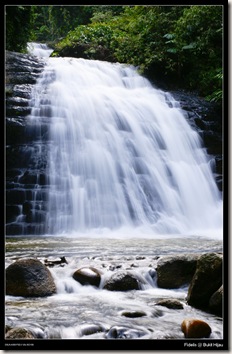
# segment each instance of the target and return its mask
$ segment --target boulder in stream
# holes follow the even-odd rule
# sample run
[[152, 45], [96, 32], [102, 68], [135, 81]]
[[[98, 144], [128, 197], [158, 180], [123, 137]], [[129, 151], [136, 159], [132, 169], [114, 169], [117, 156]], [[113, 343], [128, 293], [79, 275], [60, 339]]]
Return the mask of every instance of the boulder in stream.
[[56, 287], [52, 276], [48, 268], [44, 265], [37, 259], [22, 259], [16, 261], [6, 268], [6, 295], [20, 296], [27, 297], [41, 297], [53, 295], [56, 291]]
[[208, 253], [201, 255], [197, 263], [196, 271], [191, 282], [188, 290], [187, 299], [187, 303], [192, 306], [197, 308], [204, 309], [209, 309], [209, 303], [212, 296], [222, 285], [222, 267], [223, 255], [216, 253]]
[[112, 291], [122, 291], [139, 290], [140, 288], [139, 280], [137, 279], [135, 275], [129, 272], [121, 271], [119, 271], [115, 273], [104, 283], [103, 289], [109, 290]]
[[207, 322], [197, 319], [191, 318], [190, 318], [183, 320], [183, 321], [181, 325], [181, 329], [185, 336], [185, 338], [207, 338], [210, 336], [211, 332], [211, 328], [208, 324]]
[[6, 333], [5, 338], [8, 339], [35, 339], [36, 337], [29, 330], [22, 328], [18, 327], [16, 328], [11, 329]]
[[195, 272], [197, 263], [199, 256], [198, 254], [188, 254], [186, 255], [163, 256], [159, 259], [157, 263], [157, 270], [156, 268], [157, 276], [157, 283], [158, 287], [171, 289], [178, 288], [185, 285], [190, 283]]
[[76, 270], [73, 274], [73, 278], [77, 281], [83, 285], [90, 285], [98, 287], [100, 283], [101, 279], [101, 274], [96, 268], [90, 267], [83, 267], [81, 268]]
[[209, 307], [211, 312], [221, 317], [222, 317], [222, 312], [223, 294], [223, 286], [221, 286], [210, 298], [209, 303]]
[[183, 303], [176, 299], [161, 299], [163, 300], [159, 300], [155, 305], [166, 307], [170, 309], [183, 309], [184, 307]]

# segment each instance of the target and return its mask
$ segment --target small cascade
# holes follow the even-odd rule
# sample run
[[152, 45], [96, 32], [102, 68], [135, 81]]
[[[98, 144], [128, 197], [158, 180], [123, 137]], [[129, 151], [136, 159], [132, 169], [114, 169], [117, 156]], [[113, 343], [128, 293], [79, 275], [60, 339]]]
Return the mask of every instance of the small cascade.
[[53, 50], [48, 47], [45, 43], [41, 43], [31, 42], [29, 44], [28, 42], [27, 49], [28, 53], [29, 53], [35, 56], [42, 58], [48, 58], [53, 51]]

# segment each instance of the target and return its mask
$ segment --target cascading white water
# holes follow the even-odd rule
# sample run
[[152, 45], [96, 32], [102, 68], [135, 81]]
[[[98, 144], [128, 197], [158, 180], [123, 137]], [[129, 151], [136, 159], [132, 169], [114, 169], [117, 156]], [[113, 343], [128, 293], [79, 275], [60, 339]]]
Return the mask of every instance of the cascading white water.
[[32, 54], [39, 57], [44, 58], [48, 58], [53, 51], [52, 49], [48, 48], [48, 46], [44, 43], [29, 42], [27, 45], [27, 51]]
[[35, 95], [40, 95], [35, 104], [37, 119], [47, 116], [51, 119], [50, 135], [49, 178], [50, 190], [48, 198], [47, 234], [91, 234], [104, 232], [126, 230], [133, 236], [140, 234], [192, 234], [199, 231], [202, 236], [210, 230], [222, 229], [222, 201], [212, 173], [210, 160], [203, 147], [197, 132], [192, 129], [186, 120], [178, 104], [171, 95], [155, 88], [133, 68], [122, 64], [71, 58], [48, 58], [47, 65], [35, 91]]

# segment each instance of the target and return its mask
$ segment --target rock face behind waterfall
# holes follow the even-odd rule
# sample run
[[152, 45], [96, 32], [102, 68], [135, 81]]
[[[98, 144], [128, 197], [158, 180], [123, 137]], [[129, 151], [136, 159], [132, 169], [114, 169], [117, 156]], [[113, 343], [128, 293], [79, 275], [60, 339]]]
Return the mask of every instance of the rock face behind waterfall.
[[207, 152], [210, 156], [214, 156], [215, 160], [215, 166], [212, 166], [213, 170], [214, 170], [216, 182], [219, 190], [222, 190], [223, 177], [222, 174], [222, 148], [223, 144], [222, 139], [222, 110], [220, 106], [211, 102], [209, 102], [199, 97], [193, 93], [187, 93], [183, 91], [173, 91], [171, 92], [175, 99], [179, 102], [182, 109], [185, 113], [185, 115], [188, 121], [193, 128], [198, 131]]
[[[46, 145], [41, 138], [41, 131], [32, 134], [32, 130], [27, 118], [30, 113], [30, 95], [36, 81], [44, 67], [44, 62], [35, 57], [30, 55], [11, 52], [6, 52], [6, 156], [6, 233], [12, 235], [44, 233], [42, 224], [44, 219], [44, 214], [46, 195]], [[43, 128], [46, 132], [46, 123]], [[43, 134], [44, 138], [47, 135]]]

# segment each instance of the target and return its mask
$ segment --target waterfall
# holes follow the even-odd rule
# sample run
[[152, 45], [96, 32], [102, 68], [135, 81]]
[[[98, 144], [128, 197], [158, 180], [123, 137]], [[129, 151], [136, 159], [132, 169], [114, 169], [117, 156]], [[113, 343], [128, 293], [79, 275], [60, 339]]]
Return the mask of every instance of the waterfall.
[[123, 64], [73, 58], [47, 58], [47, 64], [42, 75], [35, 86], [32, 96], [32, 110], [29, 119], [37, 126], [45, 118], [50, 120], [48, 169], [47, 173], [49, 187], [46, 220], [46, 234], [51, 235], [87, 235], [112, 232], [116, 234], [127, 233], [133, 237], [138, 234], [145, 235], [174, 234], [191, 235], [195, 233], [202, 235], [207, 234], [209, 230], [222, 230], [222, 199], [214, 178], [211, 167], [212, 158], [207, 155], [199, 135], [188, 123], [179, 105], [170, 94], [153, 87], [148, 80], [138, 74], [134, 68]]

